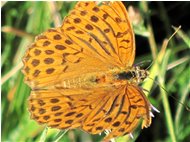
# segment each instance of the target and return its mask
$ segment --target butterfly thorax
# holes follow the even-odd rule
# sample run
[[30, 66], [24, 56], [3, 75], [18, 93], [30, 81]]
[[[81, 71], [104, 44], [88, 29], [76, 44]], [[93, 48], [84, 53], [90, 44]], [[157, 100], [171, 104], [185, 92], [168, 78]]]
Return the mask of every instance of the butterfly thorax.
[[127, 67], [123, 69], [116, 69], [115, 72], [112, 72], [112, 76], [108, 78], [110, 78], [108, 81], [110, 81], [111, 78], [111, 80], [112, 82], [113, 80], [113, 84], [117, 85], [130, 84], [138, 84], [144, 81], [144, 79], [146, 79], [149, 74], [150, 73], [146, 70], [142, 69], [138, 66], [133, 66], [135, 67]]
[[130, 82], [136, 83], [138, 84], [144, 81], [144, 79], [146, 79], [149, 74], [150, 73], [146, 70], [142, 69], [138, 66], [135, 66], [131, 68], [127, 68], [127, 70], [125, 70], [117, 74], [117, 79], [120, 80], [128, 80]]

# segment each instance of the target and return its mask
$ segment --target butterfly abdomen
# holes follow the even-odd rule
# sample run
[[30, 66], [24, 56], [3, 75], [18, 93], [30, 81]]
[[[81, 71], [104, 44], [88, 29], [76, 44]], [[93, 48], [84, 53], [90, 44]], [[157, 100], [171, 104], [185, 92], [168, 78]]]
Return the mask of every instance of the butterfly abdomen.
[[101, 72], [97, 72], [95, 73], [91, 73], [79, 76], [80, 77], [71, 78], [62, 80], [62, 81], [57, 83], [55, 86], [55, 88], [60, 89], [64, 89], [81, 88], [95, 88], [93, 87], [97, 88], [101, 86], [112, 86], [115, 84], [117, 80], [113, 74], [108, 72], [103, 73]]
[[85, 77], [78, 77], [74, 78], [66, 79], [60, 82], [56, 85], [54, 86], [57, 88], [65, 89], [68, 88], [68, 89], [71, 88], [80, 88], [84, 86], [85, 86], [86, 82], [86, 81]]

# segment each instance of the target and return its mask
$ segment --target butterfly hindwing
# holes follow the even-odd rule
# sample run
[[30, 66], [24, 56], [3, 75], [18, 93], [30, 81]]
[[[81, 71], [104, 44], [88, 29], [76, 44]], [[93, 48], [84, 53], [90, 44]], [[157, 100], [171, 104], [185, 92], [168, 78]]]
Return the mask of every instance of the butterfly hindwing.
[[[136, 127], [138, 126], [139, 122], [143, 121], [142, 122], [142, 127], [148, 127], [151, 123], [150, 110], [151, 108], [149, 103], [145, 95], [138, 86], [134, 85], [129, 85], [126, 87], [125, 94], [125, 101], [123, 101], [124, 103], [117, 118], [114, 119], [114, 122], [110, 123], [113, 125], [111, 127], [107, 126], [112, 130], [111, 132], [108, 136], [103, 139], [108, 140], [112, 138], [125, 135], [133, 132]], [[114, 125], [114, 124], [118, 127], [113, 127]]]
[[[86, 131], [89, 131], [85, 129], [83, 129], [83, 127], [91, 123], [86, 123], [89, 121], [97, 119], [97, 117], [100, 118], [105, 115], [106, 108], [110, 109], [112, 104], [111, 99], [109, 105], [107, 102], [112, 96], [111, 92], [110, 92], [105, 88], [103, 88], [98, 91], [96, 96], [94, 96], [94, 90], [86, 92], [82, 91], [76, 89], [76, 93], [75, 91], [54, 90], [50, 90], [32, 91], [30, 96], [29, 99], [29, 110], [31, 113], [31, 118], [35, 119], [38, 122], [42, 124], [47, 124], [48, 126], [57, 128], [62, 129], [66, 129], [81, 128]], [[112, 92], [116, 92], [116, 89], [112, 90]], [[109, 106], [107, 108], [105, 104]], [[100, 112], [104, 113], [100, 115]], [[104, 108], [103, 112], [102, 108]]]

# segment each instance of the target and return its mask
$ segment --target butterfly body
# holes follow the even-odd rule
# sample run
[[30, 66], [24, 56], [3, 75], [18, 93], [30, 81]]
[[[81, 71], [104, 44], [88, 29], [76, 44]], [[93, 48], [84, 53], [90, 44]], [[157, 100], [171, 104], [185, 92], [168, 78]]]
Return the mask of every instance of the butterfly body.
[[70, 129], [79, 128], [91, 134], [98, 134], [108, 129], [112, 132], [104, 139], [109, 139], [133, 132], [142, 119], [142, 127], [148, 127], [151, 123], [151, 115], [150, 117], [151, 106], [142, 90], [138, 85], [148, 76], [148, 72], [133, 65], [135, 54], [135, 45], [134, 36], [127, 12], [122, 2], [116, 1], [114, 2], [108, 2], [98, 5], [94, 2], [78, 2], [75, 7], [64, 20], [62, 26], [57, 28], [51, 29], [38, 36], [26, 53], [23, 59], [24, 66], [23, 71], [26, 83], [30, 86], [32, 90], [29, 99], [29, 110], [31, 114], [31, 118], [41, 124], [45, 124], [50, 127], [61, 129]]
[[148, 75], [149, 74], [148, 71], [141, 69], [137, 66], [135, 67], [128, 67], [124, 69], [113, 68], [106, 72], [101, 72], [89, 73], [82, 75], [81, 75], [78, 77], [72, 78], [65, 80], [64, 80], [60, 82], [56, 84], [58, 85], [53, 85], [58, 89], [64, 89], [81, 88], [86, 89], [103, 87], [116, 87], [119, 85], [124, 85], [132, 83], [134, 83], [134, 84], [143, 82], [144, 80]]
[[[57, 83], [57, 84], [53, 86], [58, 89], [66, 89], [79, 88], [88, 89], [92, 88], [107, 87], [111, 87], [115, 86], [120, 82], [119, 84], [121, 85], [126, 84], [126, 80], [127, 81], [126, 79], [124, 84], [124, 81], [125, 80], [121, 80], [116, 77], [120, 72], [121, 71], [115, 71], [115, 69], [113, 69], [109, 71], [99, 72], [90, 73], [82, 74], [81, 75], [74, 78], [71, 77], [70, 79], [64, 79]], [[123, 83], [121, 83], [122, 81]]]
[[[115, 86], [117, 84], [123, 85], [132, 83], [134, 84], [138, 84], [144, 81], [144, 79], [146, 79], [149, 74], [149, 72], [143, 69], [139, 69], [141, 68], [137, 66], [133, 67], [127, 67], [120, 69], [116, 68], [109, 70], [111, 71], [105, 72], [103, 73], [98, 76], [99, 75], [94, 75], [93, 74], [92, 79], [88, 80], [97, 84], [101, 84], [101, 86], [104, 85], [100, 83], [109, 84]], [[107, 86], [109, 86], [108, 84]]]

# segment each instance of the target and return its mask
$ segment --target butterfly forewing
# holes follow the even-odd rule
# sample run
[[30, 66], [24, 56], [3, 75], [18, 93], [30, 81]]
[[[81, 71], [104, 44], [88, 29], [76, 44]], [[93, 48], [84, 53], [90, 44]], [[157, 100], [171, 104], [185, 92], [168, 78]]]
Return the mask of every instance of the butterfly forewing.
[[[90, 48], [102, 56], [107, 59], [107, 63], [109, 63], [117, 65], [118, 63], [126, 66], [132, 66], [134, 59], [135, 50], [134, 43], [134, 37], [130, 23], [127, 16], [127, 12], [123, 13], [124, 6], [122, 4], [118, 4], [114, 2], [113, 3], [103, 4], [101, 6], [97, 6], [95, 3], [87, 2], [82, 2], [77, 4], [74, 10], [70, 12], [70, 15], [66, 18], [62, 28], [63, 28], [66, 33], [68, 33], [68, 36], [73, 35], [78, 38], [75, 42], [88, 42]], [[80, 38], [84, 33], [85, 38], [82, 39], [86, 41], [83, 41]], [[118, 8], [114, 10], [114, 6]], [[120, 17], [120, 13], [122, 13], [121, 15]]]
[[[116, 38], [117, 42], [117, 49], [119, 53], [118, 54], [122, 63], [125, 65], [123, 66], [132, 66], [134, 61], [135, 55], [135, 42], [134, 35], [131, 23], [130, 23], [128, 15], [126, 10], [124, 6], [121, 2], [111, 2], [107, 5], [103, 5], [102, 7], [103, 11], [107, 12], [111, 18], [115, 21], [112, 25], [118, 25], [119, 29], [117, 28], [113, 28], [114, 30], [114, 34]], [[116, 14], [111, 14], [114, 13]]]
[[[90, 54], [81, 47], [69, 40], [63, 33], [59, 33], [61, 29], [57, 28], [58, 29], [52, 29], [44, 33], [37, 37], [35, 43], [30, 47], [25, 56], [23, 60], [24, 62], [24, 67], [23, 71], [26, 76], [26, 80], [30, 87], [35, 88], [35, 89], [44, 87], [48, 88], [48, 86], [54, 86], [55, 84], [59, 84], [63, 82], [68, 79], [75, 78], [79, 77], [82, 74], [101, 71], [105, 71], [108, 69], [108, 65], [103, 62]], [[58, 41], [57, 35], [60, 35], [61, 39], [60, 37]], [[97, 65], [99, 67], [98, 69], [93, 65]]]

